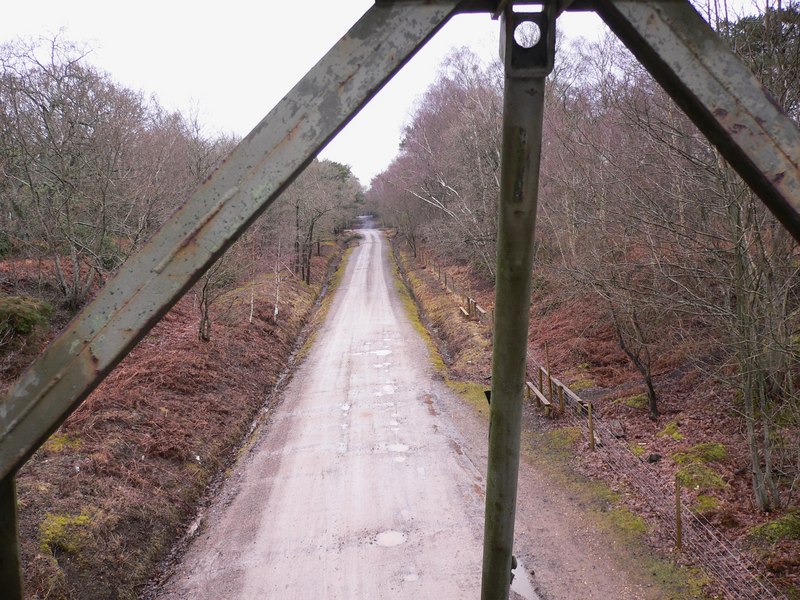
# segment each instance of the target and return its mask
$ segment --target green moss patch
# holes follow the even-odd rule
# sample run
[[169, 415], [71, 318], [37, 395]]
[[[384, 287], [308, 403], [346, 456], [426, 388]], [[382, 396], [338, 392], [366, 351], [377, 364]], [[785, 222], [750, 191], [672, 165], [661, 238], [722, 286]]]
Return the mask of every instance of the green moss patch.
[[65, 552], [75, 554], [83, 544], [91, 518], [85, 513], [78, 515], [64, 515], [47, 513], [39, 527], [39, 543], [41, 551], [47, 553]]
[[727, 457], [727, 452], [726, 448], [723, 444], [715, 442], [708, 442], [695, 445], [685, 451], [675, 453], [672, 457], [675, 462], [679, 464], [700, 463], [716, 462], [725, 460]]
[[753, 528], [748, 533], [749, 537], [762, 540], [770, 543], [774, 543], [783, 540], [795, 540], [800, 539], [800, 511], [793, 511], [781, 517]]
[[695, 501], [692, 507], [695, 512], [702, 513], [713, 511], [719, 507], [719, 500], [713, 496], [700, 494], [695, 499]]
[[471, 382], [455, 381], [447, 379], [445, 384], [465, 399], [478, 410], [478, 412], [488, 418], [490, 410], [489, 404], [486, 399], [485, 392], [486, 386]]
[[52, 435], [43, 446], [43, 449], [52, 453], [60, 453], [69, 450], [79, 448], [81, 444], [80, 440], [69, 436], [57, 433]]
[[576, 427], [563, 427], [544, 432], [541, 445], [547, 454], [555, 456], [559, 458], [570, 458], [573, 454], [573, 449], [576, 443], [581, 439], [582, 435], [580, 428]]
[[399, 295], [400, 300], [414, 328], [423, 339], [429, 351], [430, 359], [432, 364], [437, 371], [441, 373], [445, 373], [445, 365], [436, 345], [422, 322], [417, 304], [412, 296], [401, 275], [401, 271], [394, 253], [391, 253], [392, 259], [392, 268], [394, 275], [395, 285]]
[[663, 597], [678, 600], [684, 600], [704, 598], [703, 587], [710, 582], [701, 571], [679, 566], [652, 553], [647, 547], [646, 536], [648, 529], [647, 522], [620, 503], [621, 495], [602, 482], [587, 478], [577, 473], [571, 465], [571, 458], [575, 452], [574, 446], [582, 436], [580, 428], [560, 428], [546, 432], [526, 432], [524, 449], [525, 455], [546, 471], [551, 479], [570, 494], [576, 504], [584, 509], [587, 515], [600, 531], [616, 542], [613, 546], [624, 549], [623, 556], [631, 558], [633, 567], [630, 574], [645, 585], [657, 585], [663, 593]]
[[634, 513], [625, 507], [617, 506], [606, 513], [609, 523], [620, 533], [625, 537], [631, 539], [640, 539], [648, 532], [648, 526], [644, 519]]
[[25, 336], [30, 335], [37, 326], [45, 324], [53, 311], [52, 305], [42, 300], [25, 296], [0, 296], [0, 332], [9, 331], [15, 335]]
[[678, 470], [676, 476], [681, 486], [693, 489], [720, 489], [725, 488], [727, 484], [717, 472], [707, 466], [700, 463], [691, 463]]
[[648, 399], [646, 395], [642, 394], [634, 395], [620, 398], [614, 401], [615, 403], [622, 404], [629, 407], [637, 409], [646, 409], [648, 406]]
[[646, 451], [644, 446], [637, 443], [632, 442], [628, 444], [630, 450], [636, 457], [640, 457], [644, 455]]
[[570, 383], [569, 386], [572, 391], [576, 393], [595, 387], [595, 383], [591, 379], [587, 378], [580, 378]]
[[675, 440], [678, 441], [682, 440], [684, 436], [680, 431], [678, 425], [676, 421], [671, 421], [659, 432], [658, 432], [657, 436], [662, 437], [670, 437]]

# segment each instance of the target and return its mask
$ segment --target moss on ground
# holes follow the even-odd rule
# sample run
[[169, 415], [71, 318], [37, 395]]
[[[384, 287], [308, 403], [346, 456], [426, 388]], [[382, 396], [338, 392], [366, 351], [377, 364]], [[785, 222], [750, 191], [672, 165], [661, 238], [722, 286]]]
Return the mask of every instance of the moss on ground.
[[795, 540], [800, 539], [800, 511], [793, 511], [783, 516], [753, 528], [749, 530], [748, 535], [751, 539], [762, 540], [773, 544], [782, 540]]
[[53, 453], [60, 453], [69, 450], [73, 450], [77, 449], [81, 446], [81, 442], [78, 438], [63, 434], [57, 433], [51, 436], [43, 446], [43, 450]]
[[579, 378], [569, 384], [569, 388], [576, 393], [595, 387], [595, 383], [591, 379], [587, 378]]
[[548, 473], [549, 477], [574, 498], [575, 504], [581, 507], [597, 528], [612, 540], [616, 540], [620, 559], [625, 561], [632, 576], [646, 586], [657, 585], [664, 597], [676, 600], [704, 599], [703, 590], [710, 581], [702, 571], [677, 565], [668, 559], [660, 557], [647, 546], [648, 525], [646, 521], [621, 504], [621, 495], [602, 482], [585, 477], [574, 470], [572, 462], [578, 442], [583, 438], [580, 428], [566, 427], [547, 431], [525, 432], [523, 450], [526, 457]]
[[646, 452], [646, 448], [638, 443], [632, 442], [627, 445], [634, 456], [639, 457], [643, 456]]
[[611, 526], [625, 537], [635, 540], [640, 541], [647, 532], [649, 528], [645, 520], [628, 509], [623, 506], [616, 506], [606, 513], [606, 518]]
[[672, 458], [678, 464], [703, 463], [723, 461], [727, 458], [727, 452], [726, 448], [723, 444], [715, 442], [706, 442], [695, 445], [684, 451], [673, 454]]
[[91, 523], [91, 517], [85, 512], [78, 515], [68, 515], [47, 513], [39, 526], [39, 545], [42, 552], [54, 554], [60, 552], [70, 553], [74, 554], [79, 551], [85, 540], [88, 527]]
[[648, 399], [646, 395], [642, 394], [635, 395], [619, 398], [613, 402], [620, 404], [637, 409], [643, 409], [647, 408], [648, 404]]
[[446, 384], [454, 391], [467, 401], [482, 415], [488, 419], [490, 411], [489, 403], [487, 402], [485, 394], [486, 386], [472, 382], [457, 381], [446, 379]]
[[676, 421], [670, 421], [661, 431], [657, 433], [657, 436], [662, 437], [670, 437], [674, 440], [679, 441], [683, 439], [684, 435], [680, 432], [679, 427]]
[[391, 252], [391, 265], [393, 273], [395, 285], [401, 302], [410, 320], [413, 327], [422, 338], [428, 349], [430, 361], [435, 370], [444, 376], [446, 371], [445, 365], [441, 355], [429, 332], [424, 325], [420, 314], [420, 310], [415, 300], [404, 281], [395, 253]]
[[696, 497], [692, 508], [695, 512], [702, 513], [713, 511], [719, 507], [719, 501], [715, 496], [701, 494]]
[[8, 330], [14, 335], [25, 336], [30, 335], [37, 326], [44, 325], [53, 312], [53, 307], [48, 303], [40, 299], [26, 296], [0, 296], [0, 334]]
[[692, 489], [721, 489], [726, 488], [727, 484], [718, 473], [709, 467], [699, 463], [690, 463], [677, 471], [676, 476], [679, 483], [684, 487]]

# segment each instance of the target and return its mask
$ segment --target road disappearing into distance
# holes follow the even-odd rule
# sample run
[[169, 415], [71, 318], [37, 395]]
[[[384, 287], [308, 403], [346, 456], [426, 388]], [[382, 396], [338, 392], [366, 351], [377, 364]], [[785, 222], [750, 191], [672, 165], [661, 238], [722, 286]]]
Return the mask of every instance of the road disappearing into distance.
[[[450, 389], [432, 367], [426, 344], [410, 321], [396, 289], [385, 238], [380, 231], [364, 229], [359, 246], [353, 250], [325, 321], [268, 419], [232, 469], [220, 492], [203, 514], [197, 531], [156, 597], [162, 600], [205, 599], [417, 599], [456, 600], [480, 598], [480, 588], [488, 422]], [[512, 587], [511, 599], [536, 600], [586, 599], [649, 600], [659, 598], [658, 589], [630, 580], [627, 569], [567, 491], [563, 491], [525, 459], [520, 471], [515, 550], [519, 564]]]
[[456, 427], [438, 408], [441, 384], [432, 373], [427, 348], [411, 324], [397, 295], [383, 235], [375, 230], [361, 230], [364, 239], [353, 252], [325, 322], [252, 453], [240, 463], [223, 506], [213, 506], [203, 527], [165, 591], [164, 598], [474, 598], [479, 597], [484, 486], [482, 473], [464, 452]]

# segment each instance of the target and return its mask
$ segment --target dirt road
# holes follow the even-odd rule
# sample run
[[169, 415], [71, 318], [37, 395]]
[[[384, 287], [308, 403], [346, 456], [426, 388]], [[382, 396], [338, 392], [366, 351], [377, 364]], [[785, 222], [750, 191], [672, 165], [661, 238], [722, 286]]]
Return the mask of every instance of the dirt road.
[[[365, 229], [363, 241], [353, 253], [325, 323], [310, 352], [285, 391], [283, 400], [253, 448], [236, 466], [218, 502], [208, 511], [200, 532], [162, 591], [161, 598], [309, 598], [421, 598], [454, 599], [479, 598], [486, 434], [486, 425], [432, 374], [425, 345], [408, 320], [397, 297], [382, 234]], [[521, 492], [519, 534], [556, 542], [556, 548], [541, 552], [525, 552], [526, 539], [520, 539], [518, 555], [538, 571], [545, 567], [536, 593], [524, 567], [519, 569], [514, 588], [524, 598], [639, 598], [600, 556], [595, 562], [579, 555], [588, 547], [577, 522], [569, 514], [545, 504], [535, 488], [544, 484], [531, 474]], [[607, 581], [598, 586], [592, 578], [602, 573]]]

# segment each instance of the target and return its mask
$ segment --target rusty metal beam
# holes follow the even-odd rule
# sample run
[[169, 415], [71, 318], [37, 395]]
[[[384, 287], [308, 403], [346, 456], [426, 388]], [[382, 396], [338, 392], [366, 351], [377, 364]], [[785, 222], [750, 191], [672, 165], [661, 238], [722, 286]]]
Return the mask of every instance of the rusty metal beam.
[[129, 351], [271, 203], [326, 144], [391, 77], [459, 8], [460, 0], [429, 0], [417, 2], [380, 3], [373, 6], [237, 147], [190, 199], [123, 268], [21, 377], [0, 404], [0, 479], [13, 473], [102, 380]]
[[633, 0], [596, 0], [595, 7], [600, 16], [685, 112], [796, 239], [800, 242], [800, 134], [796, 126], [764, 89], [748, 69], [733, 53], [686, 0], [637, 1]]

